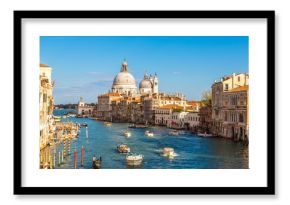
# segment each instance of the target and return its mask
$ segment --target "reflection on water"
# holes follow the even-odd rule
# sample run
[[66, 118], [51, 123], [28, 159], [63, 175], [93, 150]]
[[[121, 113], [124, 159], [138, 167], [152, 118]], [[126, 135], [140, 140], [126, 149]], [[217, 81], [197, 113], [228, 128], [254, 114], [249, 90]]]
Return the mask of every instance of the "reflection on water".
[[[248, 147], [239, 142], [234, 142], [228, 139], [216, 138], [202, 138], [187, 132], [181, 135], [175, 136], [169, 135], [170, 129], [163, 127], [151, 127], [147, 129], [130, 129], [132, 136], [127, 139], [122, 133], [128, 129], [128, 123], [113, 123], [110, 127], [101, 122], [86, 118], [77, 118], [71, 117], [65, 120], [80, 123], [88, 123], [88, 139], [86, 139], [86, 128], [81, 128], [80, 135], [78, 139], [71, 141], [71, 155], [66, 158], [64, 163], [58, 168], [73, 168], [74, 165], [73, 152], [75, 148], [77, 151], [77, 168], [80, 168], [80, 159], [81, 147], [84, 146], [85, 150], [84, 168], [92, 169], [92, 156], [102, 157], [102, 168], [109, 169], [129, 169], [133, 168], [152, 169], [240, 169], [244, 169], [248, 168]], [[117, 152], [117, 145], [126, 144], [131, 148], [131, 152], [141, 154], [145, 157], [140, 166], [127, 166], [125, 159], [126, 154], [121, 154]], [[164, 147], [172, 147], [177, 155], [172, 160], [162, 156], [161, 152]], [[154, 137], [150, 137], [143, 135], [146, 130], [154, 131]], [[54, 114], [59, 115], [66, 110], [56, 110]], [[58, 149], [62, 149], [62, 145], [58, 146], [56, 152], [58, 152]]]

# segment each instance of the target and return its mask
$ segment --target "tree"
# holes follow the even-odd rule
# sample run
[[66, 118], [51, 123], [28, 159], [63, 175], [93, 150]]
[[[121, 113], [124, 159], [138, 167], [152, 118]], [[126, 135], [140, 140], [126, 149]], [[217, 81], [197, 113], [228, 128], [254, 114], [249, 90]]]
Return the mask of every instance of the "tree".
[[212, 100], [212, 95], [211, 90], [206, 90], [202, 92], [201, 100], [203, 104], [204, 103], [206, 105], [210, 105]]

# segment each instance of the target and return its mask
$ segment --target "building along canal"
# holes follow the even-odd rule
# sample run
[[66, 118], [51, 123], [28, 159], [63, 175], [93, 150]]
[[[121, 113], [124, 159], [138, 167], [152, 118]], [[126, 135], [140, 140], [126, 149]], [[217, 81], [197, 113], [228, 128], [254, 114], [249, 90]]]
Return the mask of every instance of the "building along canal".
[[[120, 169], [131, 168], [154, 169], [248, 169], [248, 146], [240, 142], [235, 142], [229, 139], [217, 138], [207, 138], [199, 137], [189, 132], [185, 132], [176, 136], [168, 134], [171, 130], [165, 127], [151, 127], [144, 129], [141, 128], [133, 129], [128, 128], [129, 123], [114, 123], [110, 126], [106, 126], [103, 122], [88, 118], [67, 117], [61, 121], [67, 122], [68, 121], [81, 124], [87, 122], [87, 127], [80, 127], [79, 137], [70, 141], [70, 155], [65, 156], [63, 160], [58, 155], [63, 149], [63, 142], [51, 148], [50, 153], [55, 153], [55, 168], [66, 169], [74, 169], [74, 159], [76, 156], [76, 168], [92, 169], [92, 156], [102, 157], [102, 169]], [[131, 148], [131, 152], [144, 155], [144, 159], [140, 166], [134, 167], [127, 165], [125, 160], [126, 154], [119, 153], [116, 148], [121, 144], [126, 144]], [[173, 147], [176, 155], [173, 159], [169, 159], [161, 155], [163, 147]], [[72, 110], [55, 110], [53, 115], [60, 116]], [[122, 133], [128, 129], [133, 135], [127, 139]], [[147, 129], [154, 133], [154, 137], [147, 137], [144, 133]], [[81, 166], [81, 155], [82, 145], [84, 148], [84, 159], [83, 166]], [[88, 139], [86, 135], [86, 128], [88, 133]], [[59, 159], [61, 163], [58, 167]], [[66, 154], [69, 154], [67, 149]]]

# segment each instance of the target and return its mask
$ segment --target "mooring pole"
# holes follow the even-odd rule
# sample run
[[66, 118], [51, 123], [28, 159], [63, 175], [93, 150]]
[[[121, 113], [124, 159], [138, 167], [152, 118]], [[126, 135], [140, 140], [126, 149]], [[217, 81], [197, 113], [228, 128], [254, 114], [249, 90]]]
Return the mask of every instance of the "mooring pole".
[[84, 151], [84, 146], [82, 146], [81, 153], [81, 167], [85, 166], [84, 165], [84, 153], [85, 149]]
[[76, 169], [76, 165], [77, 155], [76, 148], [74, 151], [74, 169]]

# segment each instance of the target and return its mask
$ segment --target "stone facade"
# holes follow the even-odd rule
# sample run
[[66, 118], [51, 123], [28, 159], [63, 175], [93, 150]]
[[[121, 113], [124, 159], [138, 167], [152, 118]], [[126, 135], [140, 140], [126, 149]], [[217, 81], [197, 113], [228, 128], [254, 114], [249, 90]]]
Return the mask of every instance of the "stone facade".
[[209, 104], [201, 106], [199, 110], [200, 120], [199, 131], [203, 133], [211, 133], [212, 131], [212, 108], [211, 101]]
[[184, 128], [188, 130], [190, 130], [196, 132], [197, 132], [200, 125], [200, 113], [198, 112], [188, 112], [185, 117], [184, 124]]
[[174, 105], [165, 105], [163, 106], [157, 107], [154, 112], [155, 112], [155, 125], [157, 125], [171, 127], [172, 119], [172, 115], [175, 109], [176, 110], [183, 110], [183, 108], [182, 106]]
[[111, 121], [112, 119], [112, 107], [111, 105], [113, 100], [116, 100], [121, 98], [121, 96], [119, 93], [115, 93], [111, 92], [109, 93], [108, 93], [98, 96], [97, 114], [97, 118], [101, 119], [99, 120]]
[[40, 71], [39, 79], [40, 83], [39, 84], [39, 97], [40, 127], [40, 149], [44, 148], [49, 143], [50, 139], [52, 139], [54, 134], [54, 130], [53, 109], [53, 94], [52, 96], [53, 88], [53, 84], [51, 80], [51, 76], [52, 68], [47, 65], [43, 64], [40, 64], [39, 73]]
[[96, 106], [92, 106], [85, 103], [82, 97], [80, 97], [80, 100], [77, 106], [76, 111], [77, 109], [77, 114], [80, 116], [93, 116], [94, 111], [95, 107]]
[[247, 141], [248, 139], [248, 118], [247, 114], [248, 106], [248, 86], [240, 86], [242, 87], [235, 88], [229, 91], [224, 92], [223, 99], [223, 107], [221, 111], [221, 115], [223, 118], [222, 131], [221, 135], [224, 137], [233, 138], [231, 139], [238, 140]]
[[233, 75], [222, 78], [220, 82], [215, 82], [212, 86], [212, 133], [216, 135], [237, 140], [248, 140], [248, 118], [247, 114], [248, 106], [248, 80], [249, 82], [248, 74], [233, 74]]
[[186, 107], [172, 104], [168, 104], [168, 105], [161, 106], [155, 109], [155, 124], [158, 125], [170, 127], [170, 128], [181, 129], [195, 130], [198, 128], [200, 121], [199, 112], [193, 112], [186, 109], [191, 107], [189, 106]]
[[111, 105], [112, 109], [112, 121], [115, 122], [120, 122], [139, 123], [144, 123], [143, 118], [143, 108], [140, 99], [140, 97], [123, 97], [123, 98], [115, 100], [113, 100]]

